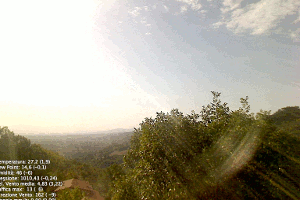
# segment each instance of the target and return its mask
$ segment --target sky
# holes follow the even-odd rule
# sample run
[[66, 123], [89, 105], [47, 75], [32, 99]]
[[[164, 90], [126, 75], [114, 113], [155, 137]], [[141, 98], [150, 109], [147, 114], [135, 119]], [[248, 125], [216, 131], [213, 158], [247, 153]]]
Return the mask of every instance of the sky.
[[299, 106], [300, 94], [300, 0], [256, 0], [252, 1], [234, 0], [151, 0], [100, 0], [53, 0], [49, 1], [31, 0], [0, 1], [0, 67], [1, 71], [0, 126], [6, 126], [17, 134], [34, 133], [72, 133], [101, 131], [119, 128], [130, 129], [136, 127], [147, 117], [155, 117], [157, 111], [169, 112], [174, 108], [188, 115], [193, 110], [199, 113], [203, 105], [209, 104], [212, 99], [211, 91], [221, 92], [221, 102], [227, 102], [232, 111], [240, 107], [240, 99], [249, 96], [251, 112], [256, 113], [261, 109], [274, 111], [287, 106]]

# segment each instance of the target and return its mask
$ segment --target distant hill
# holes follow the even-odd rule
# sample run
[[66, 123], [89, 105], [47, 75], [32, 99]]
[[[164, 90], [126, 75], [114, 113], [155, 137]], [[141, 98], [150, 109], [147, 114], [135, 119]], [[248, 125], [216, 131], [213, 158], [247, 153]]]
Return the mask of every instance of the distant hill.
[[277, 127], [279, 129], [283, 131], [286, 131], [300, 138], [300, 110], [299, 106], [289, 106], [280, 109], [270, 116], [270, 117], [272, 121]]
[[127, 143], [129, 148], [129, 143], [131, 136], [133, 132], [113, 132], [107, 133], [100, 132], [102, 133], [96, 133], [74, 134], [42, 134], [26, 135], [26, 137], [30, 139], [33, 143], [42, 145], [46, 149], [54, 151], [68, 158], [73, 158], [80, 154], [81, 156], [90, 154], [91, 152], [95, 152], [100, 151], [106, 148], [111, 145], [119, 145]]
[[95, 135], [103, 134], [116, 133], [131, 132], [135, 129], [133, 128], [129, 129], [119, 128], [114, 128], [116, 129], [112, 129], [103, 131], [81, 131], [70, 133], [52, 133], [55, 135], [62, 135], [60, 134], [67, 135], [84, 135], [82, 134]]
[[125, 129], [115, 129], [110, 131], [100, 132], [96, 132], [81, 134], [42, 134], [26, 135], [26, 137], [30, 139], [32, 143], [39, 144], [44, 148], [48, 150], [54, 151], [58, 153], [66, 158], [71, 159], [75, 159], [79, 161], [92, 164], [93, 166], [97, 166], [103, 168], [110, 166], [112, 164], [119, 164], [123, 162], [123, 157], [124, 153], [129, 149], [131, 136], [132, 136], [133, 132], [114, 132], [116, 131]]

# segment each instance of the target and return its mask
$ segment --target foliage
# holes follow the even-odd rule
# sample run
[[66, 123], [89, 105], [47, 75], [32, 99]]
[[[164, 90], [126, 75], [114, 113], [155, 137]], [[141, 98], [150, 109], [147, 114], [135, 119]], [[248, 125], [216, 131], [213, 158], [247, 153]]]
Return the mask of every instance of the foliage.
[[279, 129], [284, 132], [288, 132], [300, 138], [300, 110], [299, 106], [297, 106], [289, 107], [291, 106], [280, 109], [272, 115], [270, 119], [277, 127]]
[[300, 119], [300, 110], [299, 106], [292, 106], [294, 107], [289, 106], [280, 109], [271, 116], [271, 118], [274, 124], [279, 125], [286, 122], [292, 122]]
[[[300, 198], [300, 193], [293, 184], [293, 176], [292, 170], [283, 163], [287, 162], [298, 172], [299, 166], [295, 165], [299, 159], [299, 148], [295, 147], [298, 141], [289, 134], [276, 126], [269, 111], [261, 111], [255, 115], [250, 112], [250, 106], [248, 102], [248, 97], [240, 99], [242, 107], [235, 111], [230, 111], [226, 103], [221, 103], [219, 92], [212, 92], [213, 100], [211, 104], [204, 106], [199, 114], [193, 112], [189, 115], [184, 115], [175, 108], [169, 113], [158, 112], [154, 119], [146, 118], [135, 131], [131, 141], [131, 147], [124, 159], [124, 166], [114, 167], [110, 169], [111, 183], [109, 198], [116, 199], [233, 199], [256, 198]], [[290, 148], [286, 148], [287, 144], [292, 144]], [[295, 123], [292, 119], [289, 123]]]

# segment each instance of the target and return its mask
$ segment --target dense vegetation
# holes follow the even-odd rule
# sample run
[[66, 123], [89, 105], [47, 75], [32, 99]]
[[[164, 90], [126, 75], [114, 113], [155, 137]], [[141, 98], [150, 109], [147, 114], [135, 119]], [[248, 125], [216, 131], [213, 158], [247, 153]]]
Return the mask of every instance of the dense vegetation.
[[249, 199], [300, 199], [299, 181], [300, 167], [299, 115], [300, 107], [286, 107], [271, 115], [266, 111], [261, 111], [255, 115], [249, 113], [248, 97], [241, 99], [242, 108], [231, 112], [226, 103], [222, 104], [219, 98], [221, 93], [213, 92], [213, 102], [203, 108], [200, 114], [193, 112], [189, 115], [184, 115], [176, 109], [167, 114], [160, 112], [154, 119], [146, 118], [135, 131], [131, 143], [131, 147], [124, 159], [124, 165], [115, 165], [109, 168], [111, 176], [110, 198], [115, 199]]
[[[234, 111], [230, 110], [226, 103], [221, 103], [219, 92], [213, 92], [213, 102], [203, 108], [199, 115], [193, 111], [186, 116], [177, 109], [173, 109], [170, 113], [158, 112], [155, 118], [146, 118], [134, 132], [129, 144], [128, 140], [113, 142], [106, 146], [94, 148], [85, 141], [82, 145], [90, 147], [84, 151], [80, 151], [79, 147], [83, 147], [77, 142], [78, 150], [65, 157], [56, 152], [44, 149], [40, 144], [32, 144], [30, 140], [22, 136], [16, 135], [6, 127], [0, 128], [0, 160], [7, 160], [50, 159], [52, 164], [44, 171], [39, 171], [37, 175], [56, 175], [60, 181], [75, 178], [89, 181], [93, 187], [108, 199], [241, 199], [300, 199], [300, 110], [299, 106], [283, 108], [271, 115], [270, 111], [261, 111], [255, 115], [251, 113], [247, 98], [241, 98], [241, 107]], [[81, 199], [84, 195], [81, 191], [75, 190], [71, 192], [66, 192], [57, 199]], [[126, 133], [122, 138], [127, 138], [132, 133]]]

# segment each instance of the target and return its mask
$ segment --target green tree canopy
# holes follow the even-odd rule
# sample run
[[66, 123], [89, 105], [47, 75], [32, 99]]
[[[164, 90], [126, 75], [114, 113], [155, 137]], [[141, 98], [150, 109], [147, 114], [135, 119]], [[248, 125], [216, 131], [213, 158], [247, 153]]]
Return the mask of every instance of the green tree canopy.
[[[126, 191], [123, 187], [134, 189], [133, 193], [136, 199], [196, 199], [209, 197], [210, 191], [217, 187], [220, 183], [225, 181], [244, 166], [253, 156], [259, 143], [259, 138], [261, 127], [265, 125], [264, 121], [266, 113], [260, 113], [255, 120], [254, 114], [249, 114], [250, 107], [248, 104], [248, 97], [241, 99], [242, 107], [236, 111], [231, 111], [226, 103], [221, 103], [220, 98], [220, 93], [216, 92], [212, 92], [213, 96], [213, 100], [211, 104], [204, 106], [200, 114], [196, 114], [193, 110], [191, 114], [185, 115], [177, 109], [173, 109], [170, 113], [157, 112], [155, 118], [146, 118], [135, 131], [131, 143], [131, 147], [124, 159], [125, 163], [123, 171], [127, 172], [120, 176], [112, 189], [113, 199], [120, 199], [122, 195], [122, 191]], [[234, 159], [240, 156], [239, 163]], [[249, 154], [245, 157], [245, 151]]]

